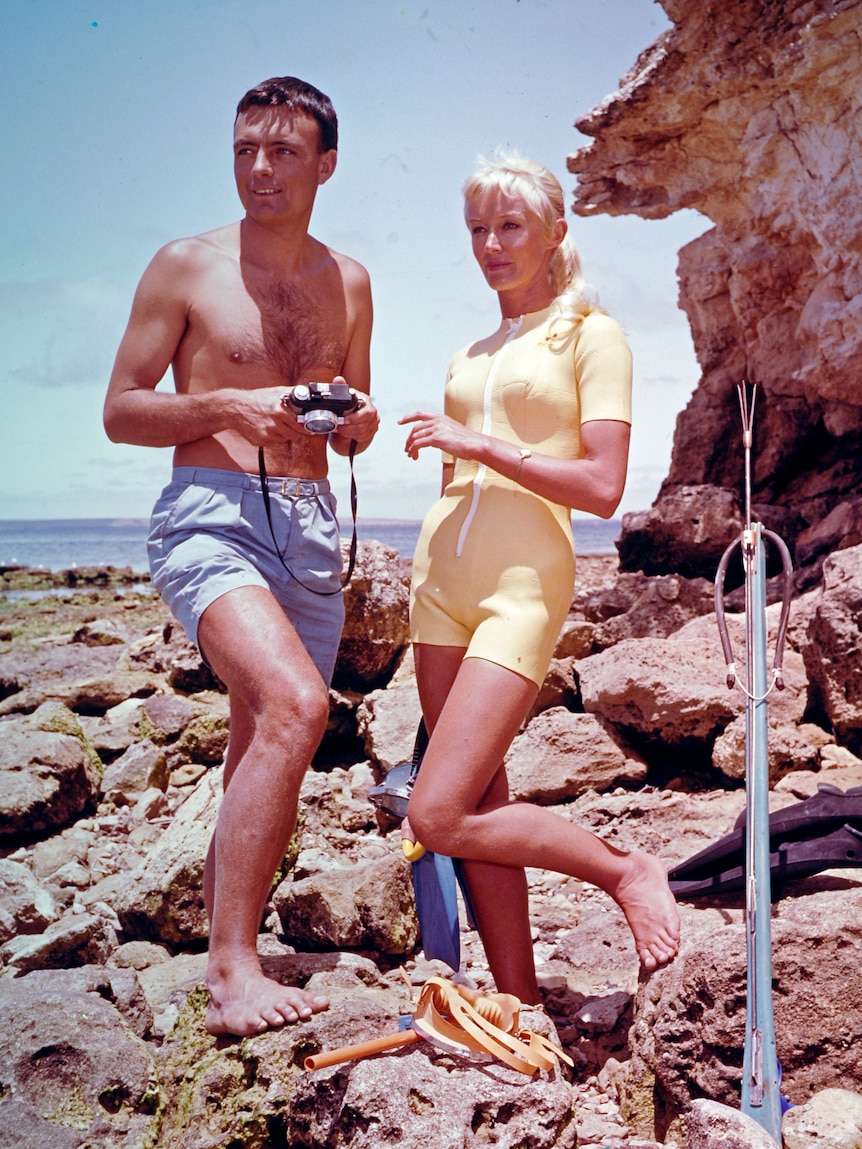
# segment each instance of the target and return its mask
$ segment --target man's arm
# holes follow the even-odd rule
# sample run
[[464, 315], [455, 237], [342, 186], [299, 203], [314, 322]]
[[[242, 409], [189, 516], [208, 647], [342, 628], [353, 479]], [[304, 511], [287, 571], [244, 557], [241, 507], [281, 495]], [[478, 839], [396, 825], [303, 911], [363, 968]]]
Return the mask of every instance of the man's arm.
[[284, 441], [286, 429], [295, 431], [295, 424], [279, 403], [284, 387], [253, 389], [226, 388], [194, 394], [159, 393], [155, 389], [171, 365], [187, 329], [191, 289], [200, 256], [196, 240], [180, 240], [160, 250], [146, 270], [136, 292], [128, 325], [118, 350], [102, 414], [106, 431], [112, 441], [159, 447], [174, 446], [206, 438], [227, 428], [233, 428], [257, 446]]
[[[373, 308], [369, 277], [362, 265], [351, 260], [343, 270], [350, 311], [354, 317], [341, 374], [350, 387], [366, 396], [370, 394], [370, 345], [373, 317]], [[357, 453], [364, 451], [370, 444], [379, 426], [379, 416], [371, 399], [367, 397], [362, 407], [346, 416], [343, 424], [329, 436], [329, 443], [335, 452], [342, 455], [348, 454], [351, 440], [357, 443]]]

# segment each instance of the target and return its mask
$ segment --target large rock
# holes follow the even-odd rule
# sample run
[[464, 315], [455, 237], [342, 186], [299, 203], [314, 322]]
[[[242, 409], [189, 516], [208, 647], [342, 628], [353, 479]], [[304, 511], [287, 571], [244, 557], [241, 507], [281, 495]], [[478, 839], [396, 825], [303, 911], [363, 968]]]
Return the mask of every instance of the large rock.
[[[142, 863], [132, 872], [105, 879], [107, 886], [103, 897], [115, 911], [127, 937], [183, 945], [207, 937], [208, 929], [202, 889], [204, 863], [222, 798], [221, 771], [211, 770], [197, 785]], [[90, 896], [99, 896], [98, 885]]]
[[167, 787], [169, 778], [168, 766], [164, 751], [148, 738], [131, 746], [127, 751], [105, 768], [101, 788], [105, 797], [118, 805], [132, 804], [149, 788], [156, 787], [164, 791]]
[[52, 895], [39, 884], [29, 867], [9, 859], [1, 859], [0, 864], [0, 945], [17, 934], [35, 934], [40, 932], [58, 916]]
[[686, 1149], [780, 1149], [774, 1138], [752, 1117], [734, 1108], [709, 1100], [698, 1099], [693, 1101], [682, 1116], [673, 1123], [668, 1139], [671, 1144], [683, 1143]]
[[0, 741], [0, 839], [35, 833], [64, 825], [80, 814], [98, 793], [100, 778], [91, 756], [81, 737], [70, 734], [28, 728], [23, 722], [6, 722], [4, 726], [4, 736]]
[[807, 643], [803, 652], [815, 706], [834, 730], [839, 740], [858, 752], [862, 747], [862, 546], [854, 546], [827, 559], [823, 567], [823, 588], [809, 625]]
[[[857, 212], [847, 207], [858, 202], [862, 91], [858, 79], [859, 0], [743, 0], [730, 6], [721, 0], [661, 0], [674, 27], [641, 55], [616, 92], [576, 123], [593, 141], [569, 158], [569, 169], [579, 177], [573, 209], [580, 215], [629, 213], [656, 220], [681, 209], [700, 211], [715, 226], [680, 252], [680, 301], [689, 318], [702, 378], [676, 425], [672, 462], [651, 522], [660, 553], [673, 565], [678, 558], [664, 549], [661, 522], [664, 508], [682, 488], [706, 484], [738, 492], [742, 481], [742, 436], [735, 386], [742, 378], [758, 381], [752, 494], [768, 526], [792, 537], [802, 528], [815, 526], [846, 499], [855, 500], [862, 481], [862, 282]], [[621, 550], [629, 555], [628, 530], [637, 527], [637, 560], [653, 561], [639, 520], [624, 525]], [[805, 562], [816, 560], [816, 538], [805, 535]], [[703, 547], [718, 548], [718, 537], [703, 540]]]
[[618, 545], [621, 571], [641, 570], [648, 574], [678, 573], [687, 578], [704, 578], [714, 580], [719, 562], [725, 550], [740, 534], [743, 522], [738, 498], [730, 491], [711, 485], [702, 485], [677, 487], [649, 511], [627, 513], [623, 519], [623, 532]]
[[589, 790], [604, 790], [621, 783], [633, 783], [645, 780], [647, 768], [642, 758], [616, 738], [603, 722], [593, 714], [574, 713], [559, 707], [544, 711], [531, 721], [524, 732], [515, 739], [505, 759], [511, 797], [546, 805], [568, 800]]
[[[726, 666], [714, 614], [692, 620], [667, 638], [625, 640], [611, 648], [576, 663], [584, 709], [607, 720], [651, 762], [661, 762], [663, 755], [694, 754], [699, 761], [711, 759], [718, 740], [744, 712], [746, 698], [740, 688], [728, 689]], [[790, 649], [784, 653], [784, 688], [768, 695], [772, 724], [787, 728], [785, 740], [804, 739], [797, 729], [805, 713], [807, 684], [802, 657]], [[745, 623], [739, 616], [727, 616], [727, 625], [740, 683], [745, 679]], [[740, 725], [736, 724], [730, 742], [714, 763], [734, 777], [739, 777]], [[794, 755], [788, 749], [780, 759], [776, 742], [775, 777], [803, 761], [816, 762], [819, 734], [813, 734], [813, 748], [807, 758], [802, 748]], [[766, 608], [767, 631], [771, 645], [775, 641], [779, 607]]]
[[285, 881], [273, 892], [272, 904], [279, 916], [285, 937], [291, 944], [318, 949], [371, 949], [389, 955], [410, 953], [416, 945], [418, 928], [409, 867], [399, 851], [376, 861], [323, 871], [298, 881]]
[[[713, 619], [711, 627], [697, 620], [667, 639], [630, 639], [575, 664], [585, 711], [599, 715], [621, 731], [649, 759], [660, 755], [663, 750], [711, 752], [713, 742], [743, 708], [745, 699], [726, 688], [724, 665]], [[737, 620], [730, 619], [730, 629], [737, 639], [741, 636]]]
[[62, 971], [50, 975], [38, 974], [0, 984], [0, 1140], [6, 1149], [78, 1149], [85, 1144], [109, 1149], [154, 1143], [158, 1127], [157, 1113], [161, 1102], [154, 1049], [132, 1030], [117, 1006], [111, 977], [76, 976]]
[[69, 682], [85, 677], [96, 677], [113, 671], [118, 661], [118, 647], [88, 647], [70, 642], [66, 636], [41, 645], [33, 649], [30, 643], [25, 650], [12, 648], [3, 658], [3, 700], [0, 704], [0, 714], [30, 713], [43, 703], [53, 698], [62, 698], [67, 692]]
[[333, 681], [336, 686], [367, 690], [386, 685], [408, 641], [408, 582], [398, 552], [384, 544], [374, 541], [359, 543], [355, 570], [344, 592], [345, 622]]
[[[745, 1028], [746, 976], [746, 945], [742, 906], [738, 899], [726, 898], [717, 908], [686, 909], [683, 915], [683, 949], [675, 962], [640, 986], [630, 1038], [633, 1055], [626, 1089], [630, 1111], [643, 1113], [645, 1096], [653, 1097], [652, 1121], [681, 1112], [695, 1095], [733, 1106], [738, 1104]], [[773, 998], [778, 1056], [783, 1069], [782, 1092], [793, 1102], [801, 1103], [818, 1090], [840, 1081], [844, 1088], [862, 1090], [862, 994], [858, 974], [862, 953], [862, 887], [837, 876], [822, 875], [792, 884], [795, 896], [776, 902], [772, 916]], [[645, 1123], [637, 1130], [644, 1135], [654, 1135]]]
[[92, 914], [71, 912], [53, 922], [40, 934], [20, 934], [8, 941], [0, 950], [0, 956], [5, 966], [17, 976], [36, 970], [65, 969], [93, 964], [103, 964], [117, 946], [117, 937], [112, 925], [103, 918]]
[[388, 687], [365, 695], [357, 710], [357, 726], [367, 754], [386, 772], [397, 765], [411, 760], [418, 728], [422, 715], [415, 675], [412, 653], [408, 651]]
[[816, 1146], [825, 1149], [853, 1149], [862, 1143], [862, 1095], [837, 1087], [824, 1089], [806, 1102], [788, 1111], [782, 1124], [782, 1133], [786, 1149], [812, 1149]]
[[329, 997], [332, 1007], [301, 1024], [234, 1043], [215, 1043], [202, 1031], [203, 999], [190, 998], [162, 1050], [170, 1097], [162, 1115], [160, 1145], [182, 1145], [183, 1149], [215, 1149], [227, 1145], [288, 1145], [310, 1149], [330, 1149], [335, 1145], [372, 1149], [391, 1144], [408, 1149], [483, 1149], [490, 1144], [535, 1149], [574, 1149], [577, 1141], [572, 1089], [558, 1072], [531, 1080], [500, 1064], [482, 1064], [438, 1052], [426, 1043], [313, 1072], [303, 1070], [304, 1059], [311, 1054], [397, 1033], [399, 1016], [409, 1010], [401, 978], [383, 979], [372, 962], [348, 954], [318, 958], [318, 970], [304, 985]]
[[611, 591], [599, 592], [594, 598], [592, 604], [603, 616], [595, 629], [594, 644], [596, 649], [606, 648], [626, 638], [667, 637], [691, 620], [714, 610], [714, 584], [704, 578], [689, 579], [677, 574], [651, 577], [639, 573], [621, 573], [617, 583]]

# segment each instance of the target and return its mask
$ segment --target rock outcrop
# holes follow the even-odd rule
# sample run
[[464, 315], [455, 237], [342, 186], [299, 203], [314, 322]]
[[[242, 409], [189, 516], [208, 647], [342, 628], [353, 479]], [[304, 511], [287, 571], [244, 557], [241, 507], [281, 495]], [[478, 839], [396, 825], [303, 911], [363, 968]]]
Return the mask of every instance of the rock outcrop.
[[[624, 518], [621, 554], [624, 569], [691, 573], [706, 548], [719, 549], [733, 537], [732, 514], [715, 516], [715, 499], [734, 500], [743, 487], [742, 435], [735, 385], [744, 378], [758, 383], [752, 497], [758, 517], [796, 548], [796, 558], [816, 579], [818, 556], [860, 541], [859, 487], [862, 480], [862, 242], [858, 207], [862, 190], [862, 72], [859, 67], [861, 0], [660, 0], [674, 26], [641, 55], [616, 92], [576, 123], [594, 141], [569, 158], [569, 170], [578, 176], [573, 209], [579, 214], [634, 214], [656, 220], [683, 208], [699, 210], [714, 226], [679, 253], [680, 303], [688, 316], [702, 376], [686, 409], [678, 417], [671, 465], [652, 512], [635, 513]], [[700, 488], [698, 523], [668, 546], [661, 519], [677, 515], [672, 505], [690, 488]], [[709, 498], [702, 487], [721, 489]]]

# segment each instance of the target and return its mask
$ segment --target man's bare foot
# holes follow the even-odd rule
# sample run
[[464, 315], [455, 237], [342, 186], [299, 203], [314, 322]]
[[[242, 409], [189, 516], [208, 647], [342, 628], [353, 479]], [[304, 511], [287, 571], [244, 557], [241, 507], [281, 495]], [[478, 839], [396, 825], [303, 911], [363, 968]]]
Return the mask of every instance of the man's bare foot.
[[649, 973], [672, 961], [678, 952], [680, 933], [679, 915], [674, 897], [669, 887], [666, 870], [657, 859], [646, 853], [632, 852], [627, 858], [629, 872], [620, 882], [616, 890], [609, 891], [622, 909], [634, 936], [635, 944], [642, 965]]
[[328, 1008], [329, 1002], [325, 997], [308, 993], [295, 987], [285, 986], [266, 977], [254, 962], [246, 966], [236, 962], [227, 976], [207, 975], [210, 1000], [206, 1013], [206, 1029], [214, 1036], [231, 1035], [243, 1037], [304, 1020]]

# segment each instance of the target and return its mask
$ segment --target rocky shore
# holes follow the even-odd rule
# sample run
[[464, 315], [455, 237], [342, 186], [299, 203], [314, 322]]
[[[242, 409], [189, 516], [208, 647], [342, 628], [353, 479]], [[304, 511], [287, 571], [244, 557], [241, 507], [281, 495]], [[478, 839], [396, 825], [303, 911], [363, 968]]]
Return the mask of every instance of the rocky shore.
[[[745, 1007], [745, 940], [742, 897], [733, 893], [682, 902], [683, 950], [672, 967], [641, 980], [627, 928], [616, 906], [597, 889], [557, 874], [530, 872], [531, 910], [542, 993], [576, 1069], [524, 1084], [511, 1070], [467, 1063], [422, 1046], [309, 1074], [301, 1067], [307, 1054], [394, 1032], [414, 989], [445, 966], [425, 960], [397, 829], [379, 824], [366, 794], [388, 769], [409, 757], [420, 711], [406, 638], [407, 572], [394, 550], [365, 542], [351, 586], [327, 736], [303, 787], [300, 825], [271, 896], [259, 947], [273, 975], [322, 989], [334, 1004], [310, 1023], [240, 1041], [210, 1038], [202, 1027], [206, 926], [200, 890], [202, 862], [220, 800], [220, 764], [227, 737], [227, 697], [139, 576], [0, 603], [0, 1139], [10, 1146], [270, 1147], [555, 1146], [758, 1145], [759, 1129], [738, 1113]], [[708, 579], [620, 572], [615, 557], [579, 558], [577, 588], [546, 685], [507, 762], [514, 791], [627, 847], [647, 848], [672, 867], [729, 832], [743, 808], [744, 695], [728, 690]], [[851, 865], [780, 885], [772, 917], [776, 1026], [784, 1093], [795, 1106], [784, 1119], [786, 1146], [828, 1145], [822, 1131], [855, 1119], [862, 1104], [862, 873]], [[820, 583], [795, 599], [785, 664], [786, 689], [770, 698], [770, 771], [774, 809], [798, 803], [825, 782], [843, 791], [862, 784], [861, 546], [827, 558]], [[462, 972], [478, 989], [492, 988], [480, 942], [462, 917]], [[728, 618], [738, 660], [744, 657], [743, 626]]]

